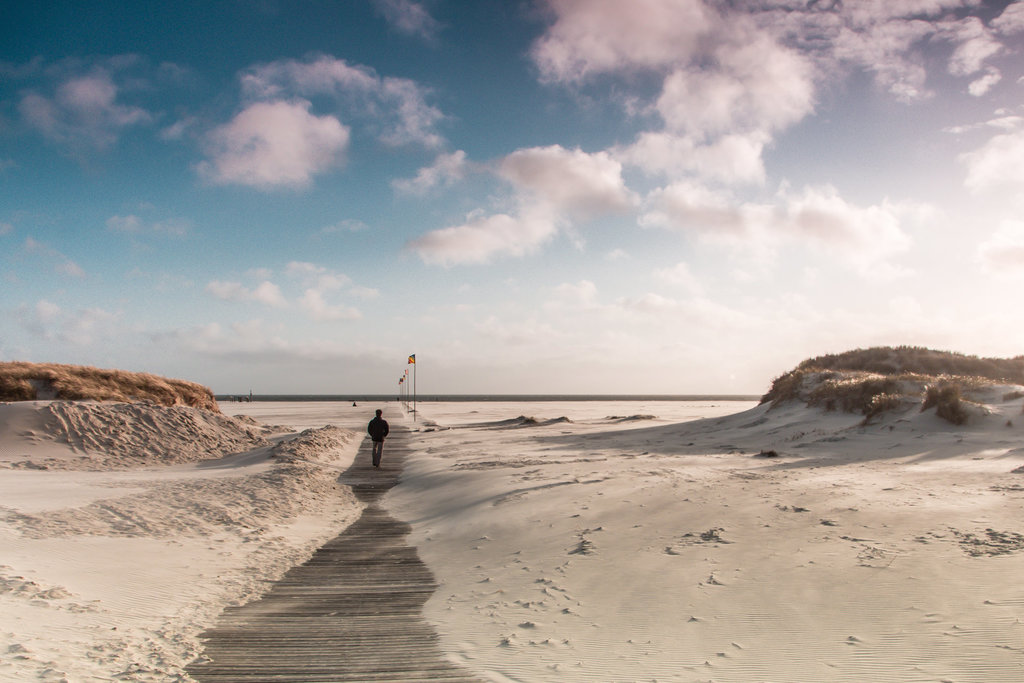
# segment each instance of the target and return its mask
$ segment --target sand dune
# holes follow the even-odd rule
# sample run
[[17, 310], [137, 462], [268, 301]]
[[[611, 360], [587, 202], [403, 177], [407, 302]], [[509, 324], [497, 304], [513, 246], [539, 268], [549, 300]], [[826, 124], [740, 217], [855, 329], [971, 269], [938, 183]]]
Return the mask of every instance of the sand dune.
[[[957, 426], [909, 403], [872, 419], [789, 401], [778, 405], [657, 403], [422, 404], [415, 423], [389, 405], [385, 417], [411, 426], [413, 453], [400, 484], [384, 500], [391, 513], [414, 527], [410, 540], [441, 585], [425, 609], [449, 656], [485, 681], [1019, 681], [1024, 667], [1024, 532], [1019, 517], [1024, 495], [1024, 393], [1009, 385], [975, 397], [969, 423]], [[0, 680], [81, 680], [188, 681], [183, 668], [202, 653], [198, 635], [226, 605], [247, 601], [357, 518], [361, 507], [336, 477], [352, 460], [372, 409], [338, 404], [226, 404], [224, 411], [251, 415], [201, 420], [176, 408], [38, 402], [0, 405], [0, 614]]]
[[35, 403], [1, 404], [0, 477], [0, 653], [0, 679], [13, 681], [112, 680], [158, 681], [187, 680], [182, 668], [201, 653], [198, 635], [226, 605], [249, 601], [292, 566], [305, 560], [319, 545], [357, 518], [361, 507], [346, 489], [336, 484], [337, 473], [351, 461], [361, 436], [341, 427], [327, 426], [298, 434], [260, 427], [253, 422], [180, 407], [167, 408], [144, 404]]

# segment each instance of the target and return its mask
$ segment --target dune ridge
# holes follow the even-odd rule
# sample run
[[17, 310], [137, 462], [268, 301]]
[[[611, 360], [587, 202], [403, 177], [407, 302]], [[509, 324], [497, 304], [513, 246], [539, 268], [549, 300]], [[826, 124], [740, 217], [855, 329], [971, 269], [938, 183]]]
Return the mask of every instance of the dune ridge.
[[103, 369], [87, 366], [52, 363], [0, 362], [0, 401], [23, 401], [56, 399], [133, 402], [148, 401], [167, 406], [186, 405], [214, 412], [220, 412], [212, 390], [202, 385], [191, 381], [164, 378], [153, 374], [112, 369]]
[[190, 681], [184, 668], [203, 653], [199, 635], [226, 606], [254, 600], [291, 567], [304, 562], [319, 546], [357, 518], [362, 506], [347, 487], [337, 484], [338, 473], [349, 465], [362, 438], [358, 432], [330, 424], [296, 433], [289, 427], [273, 427], [244, 416], [228, 416], [182, 405], [53, 401], [0, 403], [0, 619], [0, 680], [77, 681], [81, 680]]
[[[812, 406], [863, 414], [865, 425], [883, 412], [908, 408], [917, 402], [923, 412], [934, 407], [938, 416], [956, 425], [965, 424], [971, 417], [985, 412], [982, 404], [992, 400], [991, 392], [998, 387], [1024, 385], [1024, 356], [1007, 359], [984, 358], [917, 347], [901, 346], [869, 348], [811, 358], [773, 380], [771, 387], [760, 401], [776, 407], [787, 401], [798, 400]], [[1024, 395], [1012, 388], [1002, 395], [1005, 402]]]
[[41, 401], [0, 404], [0, 437], [5, 437], [5, 447], [0, 453], [0, 466], [35, 469], [70, 469], [98, 471], [195, 462], [254, 449], [268, 444], [267, 436], [279, 429], [189, 406], [161, 406], [145, 403], [126, 403], [82, 401]]

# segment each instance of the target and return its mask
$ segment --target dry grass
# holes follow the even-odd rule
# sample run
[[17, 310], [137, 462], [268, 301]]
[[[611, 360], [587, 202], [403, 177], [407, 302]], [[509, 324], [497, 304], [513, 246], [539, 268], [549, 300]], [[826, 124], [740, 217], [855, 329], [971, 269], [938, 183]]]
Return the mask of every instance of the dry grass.
[[57, 399], [132, 402], [149, 401], [163, 405], [185, 405], [220, 412], [211, 390], [203, 385], [182, 380], [164, 378], [155, 375], [72, 365], [17, 362], [0, 363], [0, 401], [21, 401], [48, 398]]
[[877, 397], [887, 395], [897, 395], [901, 392], [898, 379], [870, 373], [849, 373], [824, 379], [811, 391], [808, 402], [812, 405], [823, 405], [828, 411], [840, 409], [846, 412], [857, 412], [866, 415], [874, 409]]
[[951, 352], [934, 350], [921, 347], [901, 346], [897, 347], [876, 347], [820, 356], [803, 361], [796, 369], [861, 371], [887, 375], [896, 375], [910, 373], [931, 376], [973, 376], [1010, 384], [1024, 384], [1024, 355], [1008, 359], [992, 358], [983, 358]]
[[922, 406], [923, 411], [935, 406], [937, 416], [957, 425], [962, 425], [967, 422], [969, 415], [962, 400], [962, 386], [954, 381], [943, 381], [936, 385], [928, 386]]
[[830, 409], [863, 414], [866, 422], [875, 416], [921, 400], [923, 411], [935, 406], [937, 415], [955, 424], [963, 424], [968, 420], [970, 403], [964, 396], [997, 383], [1024, 384], [1024, 356], [1008, 359], [981, 358], [914, 347], [880, 347], [819, 357], [803, 361], [795, 369], [776, 378], [762, 400], [776, 406], [791, 399]]

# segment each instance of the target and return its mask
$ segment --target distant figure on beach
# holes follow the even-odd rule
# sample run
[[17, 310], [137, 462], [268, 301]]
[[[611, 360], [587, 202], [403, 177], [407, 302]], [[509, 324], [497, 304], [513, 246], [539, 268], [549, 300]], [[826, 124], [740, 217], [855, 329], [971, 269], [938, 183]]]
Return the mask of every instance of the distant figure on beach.
[[367, 431], [371, 438], [373, 443], [372, 452], [372, 463], [375, 468], [379, 468], [382, 454], [383, 443], [385, 438], [389, 432], [389, 425], [382, 417], [382, 409], [376, 409], [376, 415], [368, 424]]

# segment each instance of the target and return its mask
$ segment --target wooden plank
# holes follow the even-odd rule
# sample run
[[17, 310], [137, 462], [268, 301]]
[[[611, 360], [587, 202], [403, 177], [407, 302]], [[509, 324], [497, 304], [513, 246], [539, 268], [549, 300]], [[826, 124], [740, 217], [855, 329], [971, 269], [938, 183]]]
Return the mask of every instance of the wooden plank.
[[243, 606], [225, 609], [217, 623], [203, 634], [205, 655], [187, 668], [187, 673], [201, 683], [238, 683], [286, 681], [290, 683], [359, 681], [370, 682], [444, 681], [467, 683], [481, 680], [443, 657], [437, 634], [422, 616], [422, 606], [437, 587], [434, 577], [406, 541], [410, 526], [391, 517], [380, 504], [385, 493], [398, 483], [407, 452], [408, 429], [396, 425], [387, 439], [381, 469], [372, 468], [369, 441], [364, 441], [352, 466], [340, 478], [367, 507], [358, 521], [319, 549], [308, 562], [292, 569], [260, 599]]

